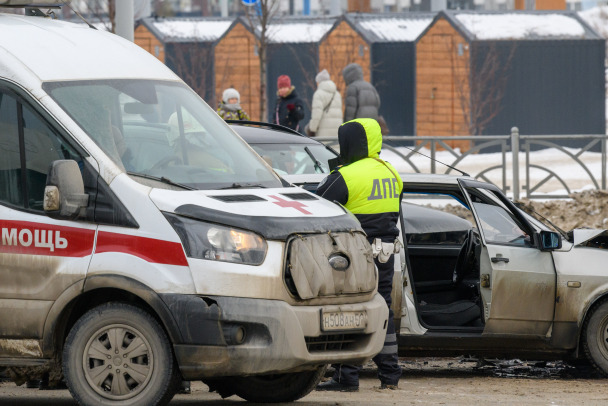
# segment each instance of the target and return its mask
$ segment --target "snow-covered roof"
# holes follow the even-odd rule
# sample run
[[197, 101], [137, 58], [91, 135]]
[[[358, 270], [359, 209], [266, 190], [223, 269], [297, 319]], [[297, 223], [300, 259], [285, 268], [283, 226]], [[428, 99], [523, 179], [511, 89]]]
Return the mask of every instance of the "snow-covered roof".
[[608, 5], [601, 6], [595, 7], [579, 12], [579, 16], [588, 24], [600, 35], [604, 38], [608, 38]]
[[473, 37], [479, 40], [556, 39], [566, 39], [596, 37], [577, 17], [575, 13], [551, 12], [536, 13], [531, 12], [484, 13], [467, 12], [452, 13], [456, 21]]
[[333, 21], [324, 21], [320, 22], [283, 22], [272, 24], [268, 27], [268, 37], [271, 43], [314, 43], [319, 42], [324, 35], [333, 27]]
[[142, 20], [146, 27], [156, 35], [161, 41], [190, 42], [212, 42], [221, 37], [234, 21], [229, 19], [180, 18], [162, 19], [156, 20], [152, 18]]
[[369, 15], [361, 14], [347, 15], [347, 18], [366, 39], [371, 42], [406, 42], [415, 41], [420, 34], [432, 23], [435, 13], [414, 13], [400, 14], [388, 13], [384, 14]]

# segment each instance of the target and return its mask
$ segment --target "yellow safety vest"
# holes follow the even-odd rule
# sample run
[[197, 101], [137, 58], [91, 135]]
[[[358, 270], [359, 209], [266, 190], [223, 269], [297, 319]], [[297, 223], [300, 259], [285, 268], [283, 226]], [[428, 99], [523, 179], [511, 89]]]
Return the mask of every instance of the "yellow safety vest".
[[354, 214], [398, 213], [400, 206], [400, 199], [399, 198], [403, 188], [403, 184], [395, 169], [387, 162], [368, 157], [338, 169], [342, 176], [346, 184], [348, 191], [348, 200], [345, 207]]

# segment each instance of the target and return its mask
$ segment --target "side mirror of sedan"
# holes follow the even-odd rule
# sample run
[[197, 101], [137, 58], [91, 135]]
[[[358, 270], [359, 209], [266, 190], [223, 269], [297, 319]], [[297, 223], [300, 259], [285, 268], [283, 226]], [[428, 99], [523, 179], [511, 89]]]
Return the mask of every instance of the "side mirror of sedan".
[[538, 235], [539, 246], [541, 251], [549, 251], [561, 248], [562, 244], [561, 237], [559, 233], [551, 231], [542, 230]]

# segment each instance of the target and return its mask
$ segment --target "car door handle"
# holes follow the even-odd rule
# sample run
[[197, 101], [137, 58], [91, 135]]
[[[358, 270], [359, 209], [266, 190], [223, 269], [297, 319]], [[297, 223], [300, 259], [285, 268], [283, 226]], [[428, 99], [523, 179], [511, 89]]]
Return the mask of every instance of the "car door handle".
[[492, 257], [491, 260], [494, 263], [503, 262], [507, 263], [509, 262], [509, 258], [503, 257]]

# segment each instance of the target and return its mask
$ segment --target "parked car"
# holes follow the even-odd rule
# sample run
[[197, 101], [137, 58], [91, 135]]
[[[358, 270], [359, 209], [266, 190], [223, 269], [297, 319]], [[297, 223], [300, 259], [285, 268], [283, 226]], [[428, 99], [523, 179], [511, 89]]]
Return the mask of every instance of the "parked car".
[[404, 175], [405, 201], [414, 201], [418, 198], [441, 197], [465, 213], [473, 225], [463, 242], [446, 244], [435, 241], [407, 243], [407, 266], [404, 272], [403, 304], [399, 334], [400, 350], [408, 354], [431, 354], [436, 355], [475, 354], [481, 356], [538, 359], [587, 359], [604, 374], [608, 374], [608, 274], [604, 261], [608, 260], [608, 251], [604, 250], [608, 235], [605, 230], [576, 229], [566, 233], [539, 217], [528, 214], [516, 207], [496, 186], [464, 176], [436, 175]]
[[[376, 275], [366, 237], [359, 225], [342, 209], [281, 179], [208, 105], [173, 72], [146, 51], [117, 35], [54, 19], [39, 10], [30, 10], [34, 16], [0, 13], [0, 353], [0, 375], [7, 370], [16, 382], [38, 379], [45, 375], [56, 382], [62, 377], [79, 405], [121, 405], [142, 406], [168, 404], [181, 380], [202, 380], [224, 397], [234, 394], [254, 402], [285, 402], [299, 399], [315, 388], [329, 362], [363, 362], [382, 350], [388, 311], [376, 288]], [[25, 0], [3, 0], [1, 6], [24, 6]], [[59, 1], [38, 0], [32, 3], [59, 7]]]
[[[608, 260], [608, 230], [576, 229], [565, 233], [539, 216], [526, 213], [517, 207], [494, 185], [476, 180], [464, 175], [401, 174], [404, 184], [401, 225], [406, 248], [396, 262], [393, 297], [393, 307], [397, 321], [400, 353], [406, 355], [448, 356], [467, 354], [491, 357], [542, 359], [588, 359], [601, 373], [608, 374], [608, 270], [605, 265]], [[275, 133], [274, 150], [303, 137]], [[312, 173], [298, 180], [311, 189], [326, 175]]]
[[260, 156], [266, 160], [281, 177], [293, 184], [297, 185], [314, 192], [318, 184], [330, 171], [329, 161], [336, 158], [338, 154], [335, 150], [314, 139], [303, 135], [286, 127], [270, 123], [233, 121], [227, 121], [231, 126]]

